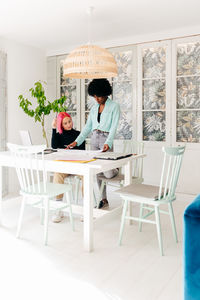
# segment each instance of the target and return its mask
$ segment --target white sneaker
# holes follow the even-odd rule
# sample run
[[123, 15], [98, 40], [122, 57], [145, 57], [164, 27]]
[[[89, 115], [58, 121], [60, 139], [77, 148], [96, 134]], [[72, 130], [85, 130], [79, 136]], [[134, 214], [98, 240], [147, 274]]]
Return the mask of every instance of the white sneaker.
[[54, 215], [52, 217], [52, 222], [57, 223], [61, 222], [64, 217], [64, 213], [63, 212], [58, 210], [59, 211], [56, 211]]

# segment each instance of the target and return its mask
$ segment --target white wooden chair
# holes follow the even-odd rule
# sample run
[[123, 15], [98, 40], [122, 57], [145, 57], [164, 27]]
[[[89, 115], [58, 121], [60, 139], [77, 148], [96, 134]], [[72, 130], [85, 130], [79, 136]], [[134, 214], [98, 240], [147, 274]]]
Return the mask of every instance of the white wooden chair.
[[[49, 210], [62, 210], [68, 208], [69, 210], [70, 222], [74, 231], [74, 226], [72, 213], [70, 200], [72, 188], [71, 185], [63, 184], [56, 184], [47, 182], [47, 175], [45, 170], [44, 151], [47, 145], [24, 146], [7, 143], [7, 147], [11, 152], [15, 160], [15, 164], [17, 175], [19, 181], [20, 187], [20, 194], [23, 198], [21, 206], [20, 213], [17, 230], [17, 238], [19, 238], [20, 234], [25, 204], [28, 204], [40, 209], [42, 222], [43, 222], [43, 215], [44, 217], [44, 244], [47, 245], [48, 236], [48, 232]], [[64, 193], [65, 193], [66, 197], [66, 202], [52, 200], [58, 195]]]
[[[122, 174], [122, 168], [120, 168], [118, 175], [112, 178], [106, 178], [104, 175], [98, 177], [102, 181], [100, 189], [100, 201], [101, 199], [102, 193], [105, 185], [109, 185], [118, 187], [122, 187], [124, 184], [124, 174]], [[136, 141], [124, 140], [123, 143], [123, 153], [132, 153], [143, 154], [144, 152], [144, 144], [145, 143]], [[133, 183], [142, 183], [143, 181], [143, 158], [141, 158], [133, 160], [132, 165], [133, 169], [132, 180]]]
[[[124, 201], [120, 230], [119, 239], [119, 245], [121, 245], [125, 222], [126, 219], [138, 221], [139, 223], [139, 229], [141, 232], [142, 226], [142, 222], [148, 223], [155, 224], [157, 228], [157, 233], [160, 251], [161, 255], [163, 255], [163, 250], [161, 230], [160, 221], [160, 213], [162, 213], [170, 215], [171, 223], [174, 237], [176, 242], [178, 242], [173, 210], [172, 203], [176, 198], [175, 191], [180, 171], [183, 155], [185, 150], [185, 146], [181, 147], [163, 147], [164, 157], [162, 170], [160, 182], [160, 186], [155, 186], [143, 184], [132, 184], [122, 188], [116, 191], [121, 197]], [[133, 217], [127, 214], [128, 202], [136, 202], [141, 204], [140, 209], [140, 213], [139, 218]], [[160, 205], [165, 205], [163, 204], [168, 204], [168, 211], [164, 211], [159, 209]], [[147, 216], [148, 218], [151, 214], [155, 213], [155, 220], [147, 220]], [[144, 215], [144, 210], [145, 208], [148, 212]]]

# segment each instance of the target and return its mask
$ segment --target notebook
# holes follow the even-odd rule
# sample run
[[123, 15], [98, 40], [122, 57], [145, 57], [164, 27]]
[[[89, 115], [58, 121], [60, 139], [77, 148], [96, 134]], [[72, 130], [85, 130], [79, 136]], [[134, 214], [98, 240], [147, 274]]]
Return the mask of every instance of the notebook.
[[[27, 146], [31, 146], [33, 145], [32, 142], [30, 134], [28, 130], [20, 130], [20, 135], [22, 143], [22, 145]], [[44, 154], [49, 154], [54, 152], [58, 152], [56, 151], [58, 150], [49, 148], [44, 150]]]
[[99, 154], [93, 157], [96, 159], [112, 160], [124, 159], [123, 158], [129, 157], [133, 155], [132, 153], [124, 153], [108, 152], [104, 152]]

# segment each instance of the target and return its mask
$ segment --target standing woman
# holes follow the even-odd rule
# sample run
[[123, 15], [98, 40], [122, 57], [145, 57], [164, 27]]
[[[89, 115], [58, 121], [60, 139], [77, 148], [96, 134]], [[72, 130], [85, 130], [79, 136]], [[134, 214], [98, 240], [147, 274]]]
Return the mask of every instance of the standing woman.
[[[112, 87], [107, 79], [95, 79], [90, 82], [88, 89], [88, 94], [96, 99], [96, 104], [92, 108], [89, 114], [87, 122], [85, 126], [79, 135], [73, 143], [69, 144], [67, 148], [73, 148], [82, 144], [85, 140], [90, 132], [92, 132], [91, 141], [91, 150], [103, 150], [103, 152], [109, 151], [113, 151], [113, 141], [115, 136], [119, 121], [120, 113], [120, 109], [119, 104], [111, 100], [109, 96], [112, 94]], [[106, 187], [105, 185], [102, 195], [102, 199], [99, 204], [99, 208], [104, 208], [109, 205], [107, 199]], [[111, 178], [115, 177], [118, 173], [118, 169], [114, 169], [109, 171], [104, 172], [103, 175], [107, 178]], [[101, 173], [97, 175], [97, 182], [100, 189], [101, 181], [98, 177], [103, 174]]]

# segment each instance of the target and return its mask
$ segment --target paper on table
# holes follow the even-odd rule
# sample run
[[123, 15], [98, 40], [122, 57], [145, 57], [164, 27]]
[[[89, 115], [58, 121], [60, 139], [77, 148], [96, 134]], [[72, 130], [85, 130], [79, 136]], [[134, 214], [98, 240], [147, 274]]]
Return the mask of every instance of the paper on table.
[[83, 150], [67, 149], [58, 149], [59, 152], [71, 153], [72, 154], [83, 153], [83, 155], [85, 154], [89, 154], [94, 155], [98, 153], [102, 152], [102, 148], [101, 150]]
[[96, 160], [97, 159], [85, 160], [78, 160], [74, 159], [76, 160], [61, 159], [58, 159], [54, 161], [58, 161], [66, 162], [81, 163], [86, 163], [91, 162]]
[[63, 150], [65, 151], [60, 151], [55, 154], [54, 155], [54, 160], [65, 161], [89, 161], [93, 159], [95, 155], [96, 155], [101, 151], [94, 151], [76, 150]]

